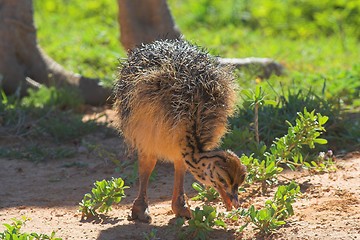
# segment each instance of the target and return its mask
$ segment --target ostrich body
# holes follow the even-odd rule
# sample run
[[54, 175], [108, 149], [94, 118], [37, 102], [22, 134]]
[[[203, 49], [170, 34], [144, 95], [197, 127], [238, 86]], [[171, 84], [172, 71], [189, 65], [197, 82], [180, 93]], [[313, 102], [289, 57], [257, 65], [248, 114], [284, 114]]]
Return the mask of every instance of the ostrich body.
[[216, 58], [183, 40], [164, 40], [141, 46], [131, 51], [126, 61], [122, 63], [119, 78], [115, 87], [115, 102], [114, 106], [118, 116], [118, 127], [129, 146], [137, 150], [139, 165], [139, 193], [133, 205], [131, 218], [146, 222], [152, 221], [148, 211], [147, 188], [149, 177], [158, 159], [174, 162], [175, 171], [172, 204], [172, 210], [178, 216], [190, 218], [192, 213], [187, 205], [183, 184], [186, 170], [190, 171], [198, 181], [206, 185], [215, 187], [219, 192], [228, 210], [239, 204], [237, 194], [239, 185], [244, 181], [246, 170], [235, 154], [229, 151], [214, 150], [217, 146], [226, 129], [228, 116], [232, 114], [235, 100], [234, 79], [230, 69], [220, 65]]

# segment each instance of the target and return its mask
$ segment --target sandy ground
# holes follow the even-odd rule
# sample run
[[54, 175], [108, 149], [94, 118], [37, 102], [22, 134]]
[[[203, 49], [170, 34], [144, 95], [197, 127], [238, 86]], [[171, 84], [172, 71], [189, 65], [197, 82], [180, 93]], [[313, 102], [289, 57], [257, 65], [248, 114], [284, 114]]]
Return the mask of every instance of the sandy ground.
[[[127, 197], [111, 211], [97, 219], [83, 221], [78, 210], [78, 205], [84, 194], [90, 191], [95, 181], [105, 179], [128, 176], [132, 171], [133, 163], [125, 156], [118, 156], [129, 167], [123, 171], [115, 171], [115, 165], [110, 161], [84, 149], [79, 149], [81, 153], [70, 159], [45, 161], [40, 163], [35, 163], [24, 160], [0, 159], [0, 223], [10, 223], [12, 218], [19, 218], [24, 215], [32, 219], [23, 228], [24, 232], [50, 233], [56, 230], [56, 236], [64, 239], [96, 239], [100, 240], [125, 239], [146, 239], [145, 236], [155, 229], [157, 239], [177, 239], [181, 230], [175, 225], [174, 216], [171, 211], [171, 198], [173, 179], [173, 166], [167, 163], [159, 163], [156, 168], [156, 176], [149, 186], [150, 210], [154, 220], [150, 225], [126, 220], [137, 192], [137, 184], [132, 185], [126, 192]], [[285, 181], [295, 179], [301, 186], [303, 194], [294, 205], [295, 215], [289, 219], [286, 225], [268, 238], [277, 239], [360, 239], [360, 153], [355, 152], [344, 158], [337, 159], [337, 171], [332, 173], [318, 174], [311, 174], [307, 172], [286, 172], [279, 178]], [[255, 231], [249, 228], [242, 234], [236, 233], [239, 224], [228, 224], [228, 230], [216, 229], [211, 234], [212, 239], [255, 239]], [[121, 154], [123, 147], [121, 140], [115, 137], [100, 140], [104, 146], [115, 146]], [[195, 191], [190, 187], [194, 180], [191, 175], [187, 174], [185, 186], [189, 197], [195, 196]], [[254, 197], [243, 202], [244, 206], [251, 204], [263, 205], [264, 197], [258, 197]], [[221, 202], [214, 202], [210, 204], [216, 206], [219, 211], [225, 211]], [[191, 207], [200, 206], [203, 202], [196, 202], [189, 200]], [[0, 225], [0, 232], [5, 228]]]

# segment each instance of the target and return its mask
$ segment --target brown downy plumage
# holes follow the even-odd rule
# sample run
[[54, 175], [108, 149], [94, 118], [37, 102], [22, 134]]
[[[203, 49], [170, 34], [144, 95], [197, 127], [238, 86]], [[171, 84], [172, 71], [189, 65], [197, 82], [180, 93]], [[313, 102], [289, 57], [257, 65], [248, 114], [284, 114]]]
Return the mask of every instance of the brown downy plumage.
[[140, 189], [139, 194], [133, 205], [131, 218], [147, 222], [151, 220], [149, 215], [146, 190], [149, 177], [158, 159], [173, 161], [175, 169], [175, 179], [172, 206], [174, 213], [179, 216], [191, 217], [191, 213], [187, 205], [183, 185], [184, 175], [187, 168], [194, 175], [197, 180], [207, 185], [215, 187], [221, 195], [227, 208], [231, 209], [232, 205], [238, 206], [237, 194], [238, 186], [244, 181], [246, 170], [235, 154], [229, 151], [213, 150], [217, 146], [227, 127], [227, 119], [233, 112], [235, 97], [235, 91], [234, 78], [230, 68], [221, 65], [215, 57], [183, 40], [164, 40], [141, 46], [130, 52], [127, 61], [122, 63], [119, 79], [115, 86], [115, 102], [114, 106], [118, 117], [118, 127], [129, 145], [138, 151], [139, 159], [139, 167]]

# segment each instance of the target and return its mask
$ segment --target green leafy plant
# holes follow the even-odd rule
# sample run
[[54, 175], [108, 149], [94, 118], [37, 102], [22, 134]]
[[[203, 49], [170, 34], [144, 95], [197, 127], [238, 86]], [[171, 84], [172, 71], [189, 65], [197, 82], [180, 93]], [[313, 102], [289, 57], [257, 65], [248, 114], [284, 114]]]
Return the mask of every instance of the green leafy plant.
[[118, 203], [126, 196], [124, 192], [125, 189], [129, 188], [128, 186], [124, 186], [124, 181], [120, 178], [112, 178], [111, 180], [107, 180], [97, 181], [94, 183], [95, 187], [91, 189], [91, 193], [85, 194], [82, 200], [79, 204], [80, 206], [79, 210], [82, 214], [82, 217], [85, 218], [97, 215], [97, 211], [101, 213], [105, 213], [109, 211], [113, 203]]
[[12, 218], [12, 223], [8, 224], [6, 223], [2, 225], [6, 228], [4, 232], [0, 233], [0, 239], [5, 240], [63, 240], [60, 238], [55, 237], [55, 233], [54, 231], [49, 235], [45, 234], [31, 233], [22, 233], [20, 232], [21, 228], [26, 222], [30, 220], [30, 219], [24, 216], [23, 215], [21, 220], [15, 219], [17, 218]]
[[[217, 212], [216, 209], [211, 206], [206, 205], [205, 204], [201, 210], [198, 206], [193, 210], [192, 211], [193, 218], [188, 221], [189, 226], [185, 233], [187, 237], [190, 237], [191, 239], [198, 240], [202, 240], [209, 239], [209, 235], [212, 230], [213, 232], [213, 227], [217, 226], [218, 227], [226, 228], [226, 226], [223, 220], [219, 217]], [[183, 222], [180, 224], [179, 225], [183, 225]]]
[[240, 158], [241, 162], [247, 167], [248, 176], [247, 174], [246, 180], [248, 184], [251, 184], [255, 182], [260, 182], [261, 184], [261, 189], [263, 194], [265, 194], [268, 186], [273, 184], [277, 182], [277, 178], [278, 174], [282, 172], [283, 168], [279, 166], [276, 165], [276, 163], [273, 158], [272, 158], [261, 160], [250, 155], [251, 156], [242, 155]]
[[257, 85], [256, 86], [255, 91], [244, 89], [241, 93], [245, 96], [244, 100], [247, 107], [245, 108], [254, 108], [254, 123], [255, 139], [257, 144], [261, 143], [260, 142], [259, 134], [258, 113], [260, 107], [264, 105], [277, 105], [276, 101], [272, 100], [269, 100], [265, 98], [265, 94], [261, 86]]
[[301, 150], [303, 145], [307, 145], [311, 148], [315, 148], [315, 143], [322, 144], [326, 144], [327, 140], [319, 137], [325, 130], [323, 125], [327, 122], [328, 118], [327, 116], [323, 116], [319, 113], [315, 114], [315, 110], [309, 113], [305, 107], [303, 113], [298, 113], [298, 118], [295, 120], [296, 124], [294, 125], [289, 122], [287, 122], [289, 126], [288, 133], [284, 136], [275, 140], [268, 150], [264, 144], [259, 144], [258, 149], [259, 159], [251, 156], [241, 155], [241, 162], [247, 166], [249, 173], [247, 177], [247, 182], [261, 182], [262, 186], [262, 192], [265, 193], [268, 186], [276, 182], [277, 180], [277, 175], [282, 172], [283, 169], [280, 165], [284, 164], [293, 170], [298, 166], [303, 166], [304, 162], [303, 156]]
[[299, 162], [301, 163], [301, 153], [300, 151], [303, 145], [307, 145], [311, 148], [315, 148], [315, 143], [320, 144], [326, 144], [327, 140], [319, 137], [325, 131], [324, 124], [330, 119], [326, 116], [323, 116], [319, 113], [315, 114], [315, 110], [308, 112], [305, 106], [303, 113], [298, 113], [298, 117], [295, 121], [295, 126], [288, 121], [286, 122], [289, 126], [287, 134], [281, 138], [275, 140], [274, 144], [270, 148], [270, 153], [275, 156], [278, 162], [281, 163], [287, 164], [290, 168]]
[[195, 181], [192, 185], [192, 188], [198, 192], [197, 195], [192, 198], [192, 200], [197, 201], [199, 200], [204, 201], [212, 201], [219, 198], [219, 193], [212, 187], [207, 188], [196, 182]]
[[238, 209], [229, 213], [226, 217], [234, 221], [238, 221], [240, 217], [244, 219], [246, 223], [239, 228], [239, 231], [243, 231], [249, 224], [253, 224], [260, 234], [269, 234], [283, 225], [287, 223], [285, 220], [294, 214], [292, 205], [295, 201], [296, 197], [300, 194], [300, 187], [293, 181], [287, 185], [279, 186], [275, 193], [273, 198], [266, 201], [264, 207], [260, 209], [256, 209], [254, 205], [252, 205], [247, 209]]

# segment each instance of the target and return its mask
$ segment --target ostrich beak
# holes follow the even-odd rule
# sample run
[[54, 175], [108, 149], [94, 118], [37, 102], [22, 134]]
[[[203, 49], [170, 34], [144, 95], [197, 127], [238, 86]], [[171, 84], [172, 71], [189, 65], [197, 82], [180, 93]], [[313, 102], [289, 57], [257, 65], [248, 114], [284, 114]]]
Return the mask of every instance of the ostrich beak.
[[232, 196], [232, 203], [235, 208], [238, 208], [239, 206], [238, 193], [236, 192], [237, 193], [233, 193]]
[[224, 189], [220, 188], [218, 190], [222, 198], [224, 203], [227, 210], [227, 211], [231, 211], [233, 206], [236, 208], [238, 208], [239, 207], [238, 194], [237, 192], [229, 193], [225, 192]]

